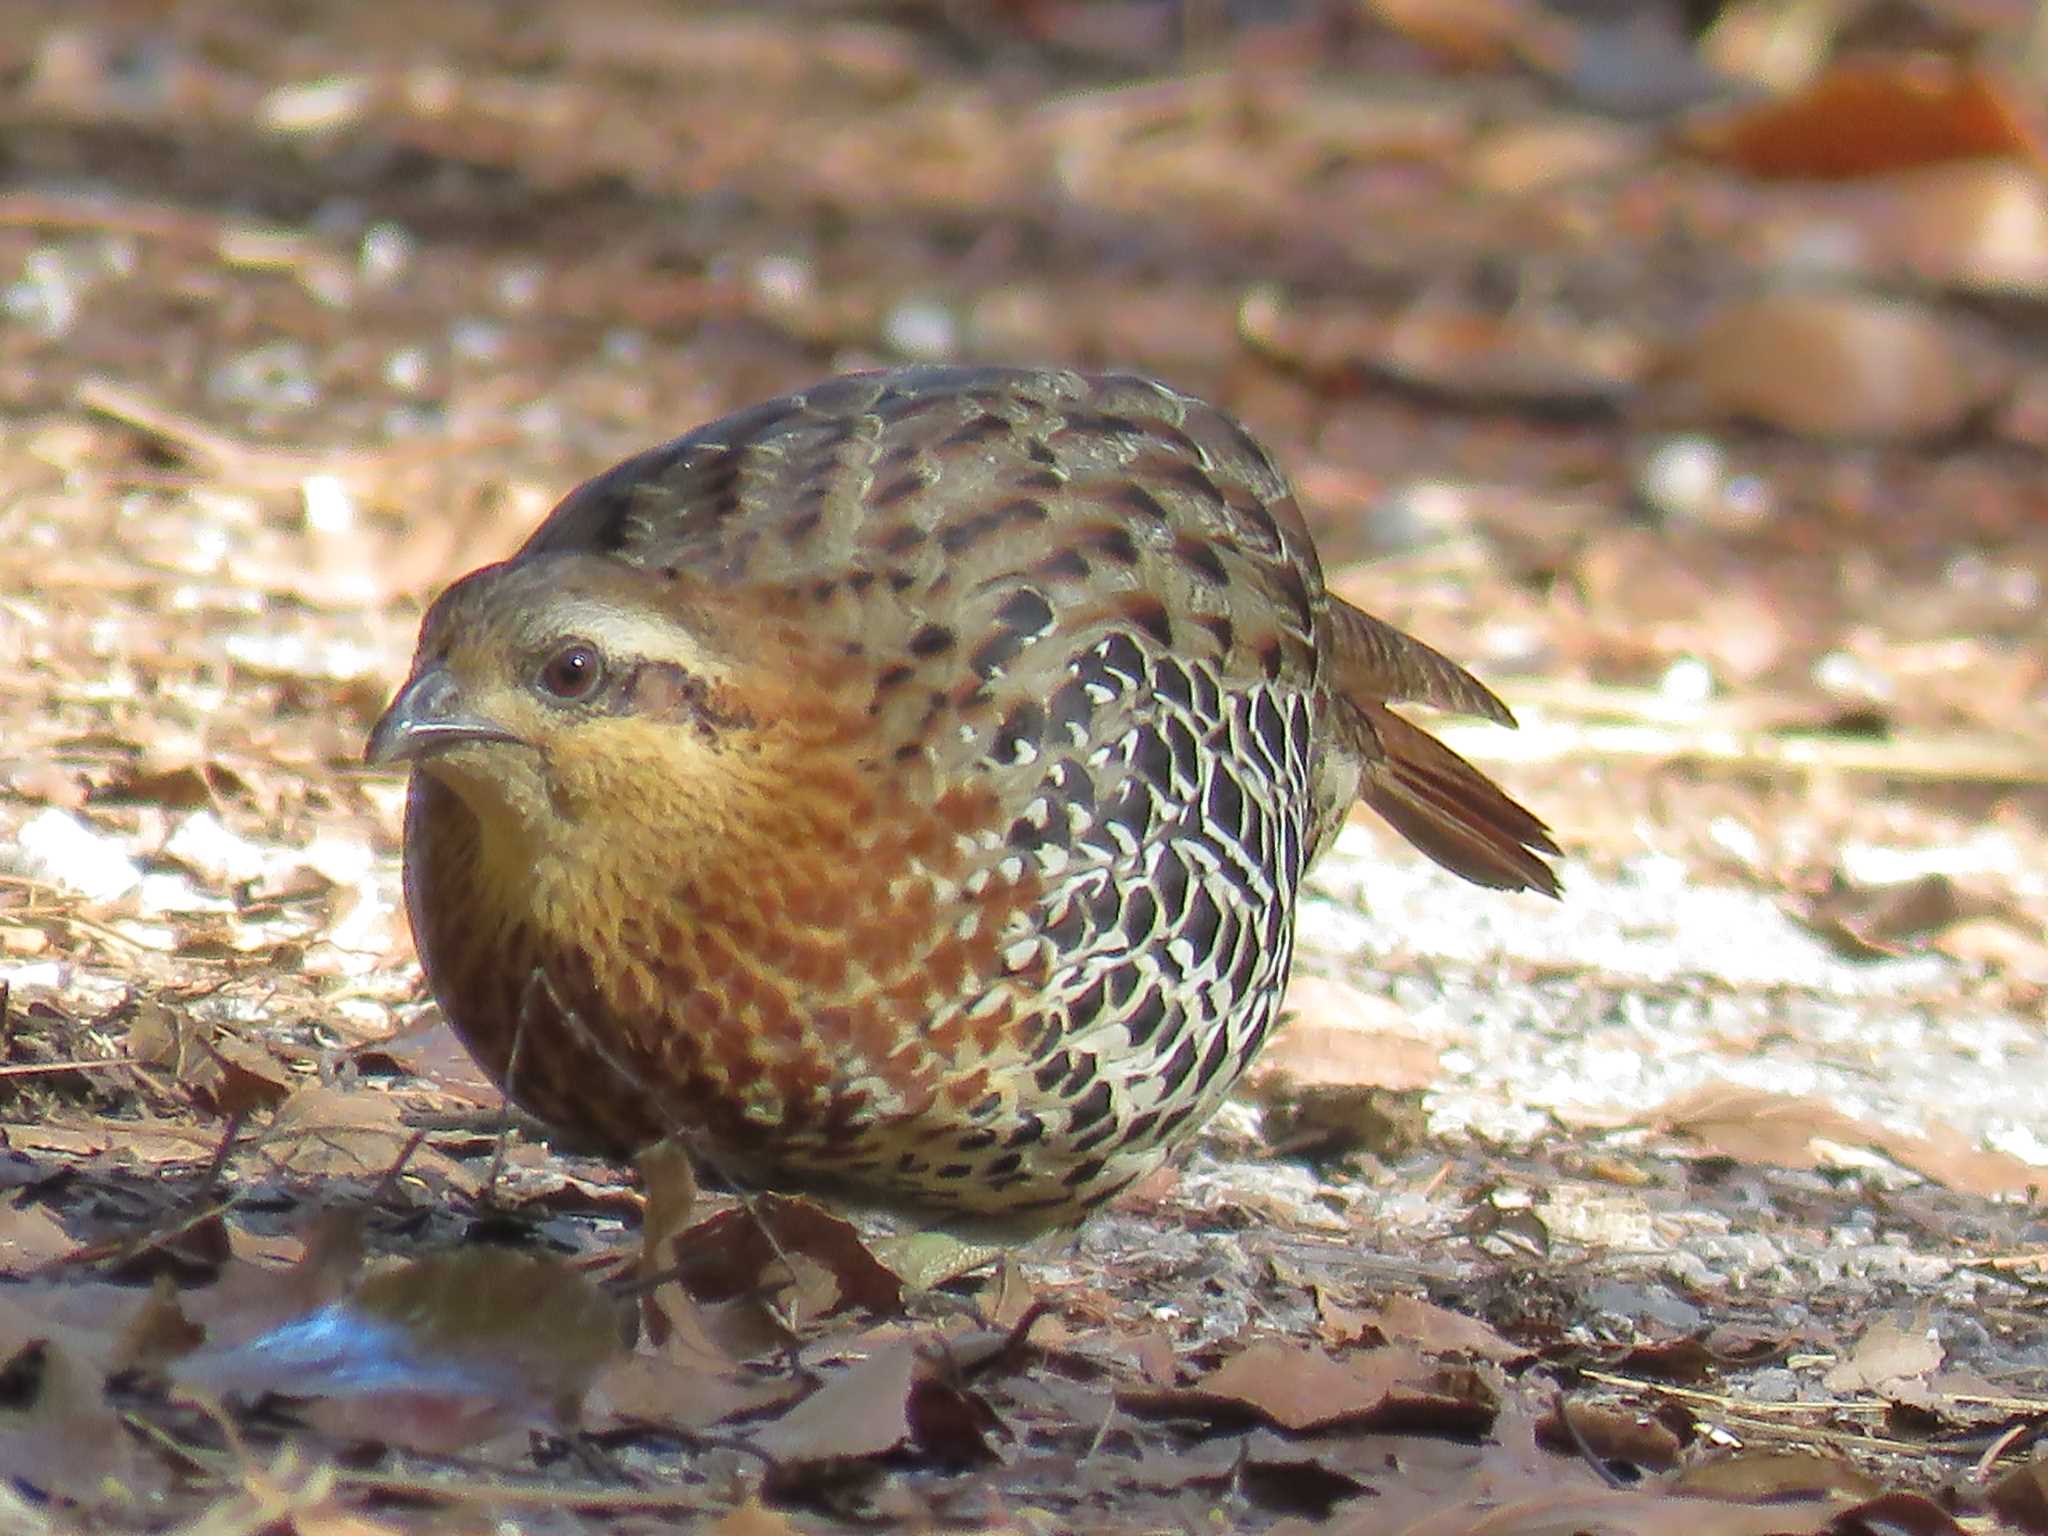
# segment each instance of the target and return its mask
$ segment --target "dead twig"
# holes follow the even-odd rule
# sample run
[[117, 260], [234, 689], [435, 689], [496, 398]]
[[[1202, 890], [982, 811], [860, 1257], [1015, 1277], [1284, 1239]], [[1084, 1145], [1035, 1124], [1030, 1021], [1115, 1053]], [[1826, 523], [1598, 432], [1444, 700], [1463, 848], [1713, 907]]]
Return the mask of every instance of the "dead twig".
[[349, 481], [371, 470], [383, 472], [405, 463], [452, 458], [509, 438], [513, 430], [503, 426], [458, 437], [427, 438], [375, 448], [304, 449], [252, 442], [219, 430], [194, 417], [158, 404], [135, 388], [103, 378], [90, 377], [79, 382], [73, 396], [80, 405], [151, 438], [188, 465], [204, 480], [255, 493], [304, 493], [308, 481], [325, 474]]
[[130, 387], [100, 378], [81, 380], [74, 395], [79, 404], [155, 439], [208, 478], [254, 491], [293, 492], [301, 490], [308, 478], [331, 468], [338, 456], [250, 443], [214, 429], [194, 418], [160, 406]]
[[70, 196], [41, 191], [19, 191], [0, 195], [0, 228], [32, 228], [63, 232], [128, 236], [208, 251], [235, 267], [297, 271], [318, 266], [339, 267], [342, 259], [318, 241], [282, 227], [169, 206], [159, 201]]
[[8, 1078], [55, 1074], [67, 1072], [86, 1072], [116, 1068], [128, 1068], [137, 1065], [136, 1058], [127, 1056], [105, 1059], [79, 1059], [42, 1063], [0, 1065], [0, 1078]]

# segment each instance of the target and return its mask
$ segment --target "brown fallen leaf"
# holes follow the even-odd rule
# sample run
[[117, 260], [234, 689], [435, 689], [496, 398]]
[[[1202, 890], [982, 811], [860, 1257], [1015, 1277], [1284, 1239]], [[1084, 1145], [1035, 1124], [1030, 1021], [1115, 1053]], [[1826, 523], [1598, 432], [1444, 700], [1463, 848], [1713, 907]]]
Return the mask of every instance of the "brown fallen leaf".
[[831, 1376], [817, 1391], [752, 1437], [754, 1447], [779, 1462], [841, 1461], [881, 1456], [908, 1445], [955, 1462], [983, 1460], [990, 1454], [984, 1437], [994, 1418], [979, 1398], [943, 1381], [934, 1358], [917, 1340], [904, 1339]]
[[1831, 1392], [1880, 1391], [1903, 1378], [1923, 1378], [1940, 1369], [1946, 1354], [1927, 1323], [1907, 1328], [1885, 1319], [1872, 1324], [1850, 1353], [1829, 1370], [1822, 1380]]
[[2048, 1455], [2037, 1453], [2033, 1458], [2002, 1475], [1985, 1490], [1985, 1501], [1993, 1511], [2022, 1530], [2031, 1533], [2048, 1532]]
[[1359, 1514], [1323, 1525], [1320, 1536], [1671, 1536], [1678, 1531], [1698, 1536], [1867, 1536], [1864, 1527], [1839, 1528], [1833, 1523], [1841, 1505], [1822, 1501], [1751, 1507], [1669, 1495], [1663, 1491], [1592, 1488], [1571, 1484], [1532, 1493], [1451, 1500], [1383, 1491], [1380, 1498], [1359, 1501]]
[[1806, 924], [1848, 958], [1863, 959], [1897, 956], [1915, 941], [1937, 933], [1960, 921], [1970, 910], [1955, 882], [1946, 875], [1931, 872], [1918, 878], [1884, 884], [1855, 884], [1836, 874], [1825, 889], [1811, 896], [1797, 914]]
[[0, 1272], [14, 1279], [24, 1278], [71, 1253], [80, 1246], [50, 1210], [39, 1205], [8, 1209], [0, 1219]]
[[1867, 188], [1853, 215], [1857, 228], [1866, 231], [1873, 261], [1940, 288], [1982, 293], [2039, 295], [2048, 291], [2048, 190], [2038, 166], [2016, 158], [1956, 162], [1902, 173]]
[[1268, 1339], [1245, 1348], [1189, 1388], [1124, 1390], [1117, 1394], [1118, 1405], [1135, 1414], [1199, 1414], [1227, 1419], [1262, 1419], [1288, 1431], [1305, 1431], [1339, 1423], [1360, 1431], [1423, 1434], [1481, 1434], [1492, 1421], [1499, 1402], [1475, 1374], [1440, 1368], [1411, 1350], [1392, 1347], [1352, 1353], [1336, 1360], [1318, 1348]]
[[501, 1090], [491, 1082], [436, 1010], [417, 1023], [387, 1037], [356, 1048], [351, 1055], [365, 1071], [398, 1071], [429, 1083], [436, 1094], [461, 1104], [498, 1109], [505, 1103]]
[[1453, 66], [1468, 69], [1496, 69], [1516, 59], [1556, 68], [1568, 54], [1577, 30], [1560, 15], [1513, 0], [1369, 0], [1366, 8], [1374, 19]]
[[2048, 984], [2048, 938], [2038, 917], [2018, 908], [2017, 902], [2014, 908], [1959, 921], [1944, 929], [1934, 941], [1936, 949], [1965, 965], [2036, 987]]
[[1781, 1502], [1817, 1497], [1856, 1502], [1877, 1496], [1880, 1486], [1872, 1477], [1842, 1457], [1803, 1450], [1747, 1449], [1698, 1461], [1678, 1471], [1665, 1485], [1669, 1491], [1699, 1498]]
[[764, 1287], [797, 1284], [805, 1290], [805, 1315], [817, 1318], [851, 1306], [881, 1315], [900, 1311], [903, 1282], [872, 1254], [856, 1227], [808, 1199], [764, 1194], [751, 1202], [751, 1209], [727, 1209], [683, 1231], [673, 1242], [683, 1284], [699, 1302], [719, 1302], [756, 1294]]
[[2039, 140], [2018, 93], [2004, 80], [1977, 65], [1928, 53], [1849, 59], [1832, 67], [1800, 92], [1775, 101], [1703, 113], [1686, 126], [1681, 138], [1691, 149], [1760, 177], [1795, 178], [1853, 177], [1946, 161], [2020, 155], [2039, 167], [2043, 162]]
[[1334, 1297], [1328, 1287], [1319, 1284], [1313, 1287], [1318, 1323], [1318, 1336], [1323, 1344], [1334, 1348], [1361, 1343], [1377, 1345], [1388, 1342], [1377, 1326], [1377, 1314], [1371, 1310], [1347, 1305]]
[[431, 1149], [417, 1145], [416, 1133], [403, 1122], [401, 1105], [394, 1097], [371, 1086], [344, 1088], [312, 1083], [297, 1090], [281, 1105], [254, 1144], [284, 1170], [307, 1175], [381, 1178], [403, 1157], [413, 1173], [431, 1172], [453, 1189], [469, 1189], [474, 1183], [473, 1173]]
[[802, 1528], [792, 1524], [781, 1514], [750, 1498], [746, 1503], [730, 1511], [702, 1531], [704, 1536], [803, 1536]]
[[981, 1316], [993, 1327], [1007, 1329], [1016, 1325], [1041, 1303], [1039, 1293], [1021, 1267], [1012, 1256], [1005, 1254], [997, 1262], [977, 1301]]
[[89, 1375], [102, 1376], [113, 1370], [120, 1356], [123, 1335], [146, 1305], [146, 1294], [131, 1287], [119, 1287], [96, 1282], [61, 1284], [32, 1281], [0, 1287], [0, 1357], [12, 1355], [31, 1343], [45, 1342], [62, 1349], [65, 1357]]
[[131, 1165], [148, 1168], [205, 1162], [220, 1144], [218, 1127], [198, 1127], [182, 1121], [148, 1118], [138, 1120], [56, 1115], [31, 1123], [0, 1123], [0, 1142], [17, 1152], [83, 1161], [113, 1153]]
[[1680, 1382], [1699, 1382], [1707, 1380], [1716, 1370], [1717, 1359], [1704, 1340], [1693, 1334], [1622, 1346], [1613, 1359], [1611, 1368], [1624, 1373]]
[[1716, 312], [1675, 358], [1664, 408], [1683, 416], [1750, 421], [1804, 437], [1851, 441], [1919, 441], [1951, 435], [1995, 402], [2011, 383], [2009, 368], [1993, 351], [1948, 317], [1903, 300], [1834, 290], [1813, 289], [1770, 294], [1733, 303]]
[[155, 1000], [139, 1000], [127, 1020], [127, 1048], [141, 1064], [165, 1073], [190, 1094], [202, 1111], [217, 1118], [238, 1118], [255, 1111], [276, 1109], [292, 1092], [293, 1078], [285, 1064], [258, 1043], [199, 1020]]
[[1833, 1147], [1869, 1148], [1912, 1170], [1962, 1192], [1986, 1196], [2021, 1194], [2048, 1182], [2048, 1171], [2004, 1154], [1980, 1150], [1945, 1127], [1918, 1135], [1853, 1119], [1821, 1102], [1723, 1082], [1706, 1084], [1664, 1104], [1647, 1118], [1651, 1128], [1698, 1143], [1711, 1152], [1743, 1161], [1795, 1168], [1830, 1166]]
[[[1383, 1401], [1383, 1392], [1319, 1350], [1273, 1341], [1243, 1350], [1201, 1380], [1198, 1391], [1212, 1398], [1235, 1401], [1255, 1410], [1282, 1428], [1300, 1430], [1371, 1410]], [[1423, 1365], [1418, 1356], [1412, 1359], [1417, 1380], [1423, 1373]]]
[[1616, 174], [1647, 159], [1651, 141], [1637, 129], [1601, 118], [1560, 116], [1531, 122], [1510, 120], [1495, 127], [1473, 146], [1465, 166], [1468, 178], [1481, 195], [1512, 197], [1535, 196], [1568, 184]]
[[701, 1430], [743, 1414], [755, 1416], [789, 1402], [799, 1394], [800, 1386], [788, 1377], [740, 1375], [704, 1365], [683, 1363], [670, 1356], [641, 1352], [620, 1358], [604, 1368], [594, 1382], [581, 1423], [596, 1433], [624, 1426], [649, 1426], [670, 1430]]
[[146, 1451], [147, 1441], [130, 1435], [120, 1416], [104, 1402], [102, 1371], [50, 1338], [23, 1334], [6, 1317], [0, 1317], [0, 1380], [7, 1382], [6, 1404], [0, 1407], [0, 1479], [41, 1503], [50, 1499], [84, 1509], [99, 1508], [103, 1502], [140, 1504], [161, 1495], [170, 1486], [169, 1466]]
[[1949, 1513], [1929, 1498], [1916, 1493], [1892, 1489], [1856, 1506], [1841, 1511], [1828, 1528], [1832, 1536], [1922, 1536], [1963, 1536], [1963, 1529]]
[[664, 1347], [676, 1331], [669, 1312], [677, 1306], [694, 1312], [694, 1302], [678, 1288], [674, 1302], [664, 1305], [657, 1282], [671, 1264], [670, 1243], [687, 1224], [697, 1208], [698, 1191], [694, 1162], [687, 1149], [674, 1141], [665, 1141], [642, 1151], [636, 1161], [645, 1195], [641, 1219], [641, 1239], [637, 1265], [640, 1284], [646, 1288], [640, 1299], [641, 1325], [647, 1339], [656, 1348]]
[[1353, 361], [1407, 388], [1481, 407], [1518, 405], [1550, 410], [1581, 410], [1618, 407], [1634, 394], [1646, 372], [1650, 352], [1641, 336], [1616, 326], [1573, 323], [1535, 313], [1498, 314], [1475, 308], [1420, 304], [1395, 320], [1371, 351]]
[[1176, 1359], [1171, 1337], [1164, 1329], [1151, 1329], [1127, 1336], [1124, 1341], [1127, 1357], [1136, 1368], [1141, 1379], [1149, 1386], [1164, 1388], [1172, 1386], [1178, 1373]]
[[1394, 1295], [1375, 1311], [1365, 1314], [1388, 1343], [1408, 1343], [1431, 1355], [1461, 1354], [1497, 1363], [1528, 1359], [1535, 1351], [1507, 1340], [1486, 1322], [1415, 1297]]
[[1650, 1416], [1607, 1405], [1559, 1399], [1535, 1428], [1539, 1445], [1566, 1455], [1588, 1455], [1603, 1462], [1617, 1462], [1648, 1470], [1667, 1471], [1678, 1465], [1682, 1446], [1678, 1436], [1665, 1424]]
[[196, 759], [177, 755], [152, 742], [146, 756], [116, 765], [108, 781], [91, 792], [90, 799], [93, 803], [132, 801], [182, 808], [193, 808], [212, 805], [223, 799], [249, 795], [250, 783], [225, 759], [210, 756]]
[[1559, 320], [1443, 304], [1421, 304], [1392, 320], [1338, 301], [1287, 300], [1262, 291], [1240, 308], [1239, 336], [1248, 345], [1305, 372], [1339, 379], [1364, 371], [1421, 394], [1479, 406], [1521, 405], [1554, 411], [1612, 407], [1631, 397], [1645, 377], [1651, 355], [1639, 337], [1615, 327], [1568, 324]]

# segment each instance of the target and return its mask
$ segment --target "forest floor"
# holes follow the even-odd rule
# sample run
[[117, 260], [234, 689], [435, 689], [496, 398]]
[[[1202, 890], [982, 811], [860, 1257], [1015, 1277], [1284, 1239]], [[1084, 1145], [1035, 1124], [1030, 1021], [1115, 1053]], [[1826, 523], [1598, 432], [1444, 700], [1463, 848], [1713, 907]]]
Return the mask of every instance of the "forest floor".
[[[1805, 75], [1737, 86], [1745, 5], [1705, 40], [1515, 1], [1445, 10], [1388, 3], [810, 4], [13, 0], [0, 39], [0, 1314], [0, 1529], [251, 1531], [833, 1529], [1722, 1532], [2047, 1530], [2044, 1170], [2048, 1170], [2048, 629], [2047, 189], [2016, 79], [2029, 7], [1995, 2], [1836, 8], [1864, 28], [1811, 39]], [[398, 896], [400, 778], [359, 764], [435, 591], [511, 548], [582, 476], [735, 407], [846, 368], [957, 358], [1139, 368], [1227, 406], [1296, 474], [1334, 587], [1474, 667], [1513, 705], [1520, 731], [1445, 722], [1445, 735], [1550, 822], [1566, 852], [1562, 901], [1470, 889], [1358, 814], [1303, 902], [1292, 1024], [1190, 1157], [1058, 1246], [914, 1296], [829, 1211], [697, 1193], [672, 1161], [635, 1171], [563, 1155], [506, 1119], [425, 998]]]

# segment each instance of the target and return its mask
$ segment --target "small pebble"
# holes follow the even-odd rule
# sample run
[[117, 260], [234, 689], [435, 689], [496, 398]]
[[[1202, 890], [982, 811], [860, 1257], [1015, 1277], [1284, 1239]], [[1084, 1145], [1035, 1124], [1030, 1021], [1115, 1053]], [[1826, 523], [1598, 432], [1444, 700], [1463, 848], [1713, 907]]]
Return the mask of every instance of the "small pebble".
[[1385, 552], [1407, 551], [1446, 540], [1468, 531], [1472, 522], [1472, 497], [1469, 487], [1441, 480], [1417, 480], [1395, 488], [1374, 502], [1366, 518], [1375, 549]]
[[449, 332], [449, 348], [454, 357], [463, 362], [490, 363], [498, 361], [503, 355], [507, 342], [506, 328], [493, 321], [474, 318], [465, 318], [455, 322]]
[[1956, 591], [1982, 597], [2019, 612], [2032, 612], [2041, 605], [2042, 581], [2038, 573], [2019, 565], [1992, 564], [1980, 551], [1967, 551], [1953, 558], [1944, 571], [1944, 582]]
[[1834, 697], [1862, 703], [1888, 703], [1896, 697], [1896, 691], [1890, 678], [1862, 659], [1844, 651], [1834, 650], [1823, 655], [1813, 664], [1812, 677], [1816, 685]]
[[109, 902], [137, 888], [142, 882], [142, 871], [123, 849], [118, 839], [98, 830], [74, 814], [55, 807], [47, 807], [28, 820], [17, 835], [16, 846], [21, 869], [32, 877], [70, 890], [94, 902]]
[[623, 366], [635, 366], [645, 361], [649, 351], [649, 341], [644, 332], [629, 327], [618, 327], [607, 331], [602, 340], [602, 351], [606, 362]]
[[394, 222], [380, 221], [365, 231], [359, 247], [358, 268], [364, 282], [375, 287], [386, 287], [396, 282], [411, 266], [416, 250], [415, 242], [407, 230]]
[[762, 258], [754, 264], [750, 274], [751, 286], [755, 295], [767, 308], [792, 308], [809, 301], [815, 291], [815, 273], [810, 261], [795, 256], [771, 255]]
[[1704, 436], [1690, 435], [1661, 439], [1646, 453], [1636, 476], [1636, 493], [1662, 521], [1711, 523], [1713, 510], [1720, 501], [1727, 473], [1725, 452], [1717, 442]]
[[1745, 823], [1731, 816], [1721, 816], [1713, 819], [1708, 826], [1708, 837], [1712, 843], [1747, 867], [1754, 869], [1761, 868], [1763, 863], [1763, 849], [1755, 830]]
[[0, 312], [49, 340], [69, 333], [81, 310], [85, 276], [60, 248], [41, 245], [29, 252], [23, 264], [23, 276], [0, 293]]
[[301, 486], [305, 525], [312, 532], [330, 535], [348, 532], [356, 522], [356, 506], [346, 483], [339, 477], [330, 473], [318, 473], [306, 477]]
[[257, 106], [257, 120], [276, 133], [295, 134], [325, 132], [346, 126], [362, 116], [372, 97], [372, 81], [366, 76], [332, 76], [280, 86], [269, 92]]
[[513, 263], [502, 268], [497, 276], [494, 287], [499, 302], [505, 309], [521, 312], [533, 309], [542, 298], [546, 277], [545, 270], [537, 263]]
[[406, 394], [419, 394], [425, 390], [431, 377], [431, 361], [425, 349], [417, 346], [409, 346], [396, 349], [386, 356], [382, 370], [383, 378], [388, 387]]
[[919, 361], [945, 361], [955, 357], [958, 349], [958, 327], [952, 311], [935, 300], [906, 300], [894, 307], [883, 321], [883, 337], [887, 346], [900, 356]]
[[238, 354], [208, 373], [206, 390], [215, 401], [278, 410], [307, 410], [319, 404], [320, 390], [313, 376], [312, 359], [306, 347], [299, 342], [277, 341]]
[[1694, 657], [1680, 657], [1670, 664], [1659, 681], [1658, 690], [1667, 700], [1687, 704], [1703, 704], [1712, 698], [1717, 690], [1717, 683], [1711, 668], [1701, 659]]

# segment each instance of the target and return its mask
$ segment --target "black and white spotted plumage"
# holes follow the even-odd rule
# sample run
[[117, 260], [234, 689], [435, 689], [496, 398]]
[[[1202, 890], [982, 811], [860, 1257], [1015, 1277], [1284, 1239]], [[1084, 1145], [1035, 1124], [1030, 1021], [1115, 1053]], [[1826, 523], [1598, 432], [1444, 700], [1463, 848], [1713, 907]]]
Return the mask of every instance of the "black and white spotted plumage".
[[1155, 1166], [1215, 1109], [1270, 1032], [1291, 957], [1295, 897], [1304, 871], [1361, 795], [1443, 862], [1480, 883], [1553, 889], [1541, 824], [1386, 704], [1404, 698], [1506, 718], [1491, 694], [1437, 653], [1329, 596], [1287, 480], [1245, 431], [1213, 408], [1149, 380], [1002, 369], [916, 369], [843, 379], [742, 412], [621, 465], [567, 497], [514, 560], [465, 579], [428, 615], [415, 674], [485, 678], [501, 654], [541, 656], [581, 624], [621, 677], [608, 706], [509, 728], [539, 759], [425, 757], [415, 778], [407, 863], [412, 910], [430, 980], [456, 1028], [523, 1104], [620, 1152], [681, 1130], [745, 1178], [847, 1185], [889, 1203], [1054, 1221], [1100, 1201]]

